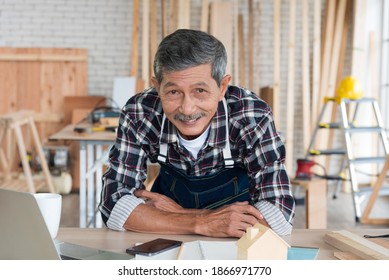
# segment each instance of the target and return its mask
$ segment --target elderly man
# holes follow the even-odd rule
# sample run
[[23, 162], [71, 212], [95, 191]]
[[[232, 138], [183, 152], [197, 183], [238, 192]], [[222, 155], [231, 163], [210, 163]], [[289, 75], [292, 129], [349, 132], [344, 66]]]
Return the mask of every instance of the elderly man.
[[[225, 73], [227, 57], [223, 44], [211, 35], [200, 31], [181, 29], [165, 37], [159, 45], [154, 62], [153, 87], [131, 98], [124, 107], [121, 115], [116, 143], [110, 152], [110, 165], [103, 177], [104, 185], [99, 208], [105, 223], [110, 229], [169, 234], [196, 234], [218, 237], [241, 237], [247, 228], [259, 222], [270, 227], [281, 236], [291, 233], [295, 205], [290, 188], [290, 182], [284, 166], [285, 148], [276, 130], [270, 107], [253, 93], [245, 89], [230, 85], [231, 76]], [[144, 182], [147, 177], [147, 161], [161, 164], [160, 173], [150, 191], [145, 190]]]

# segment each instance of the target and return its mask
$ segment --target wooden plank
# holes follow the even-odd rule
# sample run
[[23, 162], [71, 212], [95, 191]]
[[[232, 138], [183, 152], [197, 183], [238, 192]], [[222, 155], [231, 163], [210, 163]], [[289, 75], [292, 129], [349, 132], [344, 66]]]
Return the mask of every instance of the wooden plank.
[[362, 260], [362, 258], [354, 254], [347, 252], [341, 252], [335, 251], [334, 254], [335, 257], [340, 260]]
[[[336, 1], [334, 0], [327, 0], [325, 20], [325, 24], [322, 43], [322, 52], [321, 67], [320, 74], [321, 72], [320, 81], [319, 94], [317, 99], [316, 110], [319, 114], [321, 111], [323, 105], [324, 107], [324, 97], [328, 96], [332, 96], [334, 93], [327, 92], [328, 86], [328, 82], [330, 73], [330, 63], [332, 55], [333, 37], [335, 21]], [[328, 132], [322, 130], [321, 137], [318, 137], [316, 143], [317, 149], [326, 149], [327, 141], [325, 141], [328, 137]], [[330, 115], [328, 108], [323, 117], [322, 121], [329, 121]], [[320, 157], [315, 160], [320, 164], [325, 165], [325, 157]]]
[[[248, 88], [254, 91], [254, 82], [253, 84], [254, 76], [254, 24], [254, 17], [253, 13], [254, 7], [253, 0], [249, 0], [248, 3], [248, 27], [247, 25], [248, 33], [247, 43], [248, 67]], [[255, 90], [257, 90], [256, 87]]]
[[310, 86], [310, 61], [309, 39], [309, 14], [309, 0], [302, 0], [302, 63], [302, 111], [303, 127], [302, 131], [303, 145], [305, 151], [308, 147], [310, 142], [311, 134], [311, 122], [310, 124], [311, 116], [311, 102], [310, 93], [311, 95]]
[[244, 28], [243, 15], [239, 13], [238, 18], [238, 26], [239, 56], [239, 85], [245, 87], [246, 85], [245, 65], [245, 52], [244, 45], [245, 47], [244, 40]]
[[365, 62], [365, 33], [364, 31], [366, 27], [365, 23], [366, 21], [366, 0], [354, 0], [353, 29], [353, 37], [351, 59], [351, 75], [358, 79], [362, 84], [365, 79], [365, 71], [366, 67]]
[[286, 149], [286, 166], [287, 170], [291, 173], [293, 168], [294, 158], [294, 112], [295, 108], [294, 104], [295, 100], [295, 40], [296, 14], [296, 0], [291, 0], [289, 3], [289, 33], [288, 44], [288, 66], [287, 89], [287, 109], [286, 116], [287, 114], [286, 127], [287, 128], [286, 135], [286, 139], [285, 143]]
[[163, 38], [168, 35], [168, 22], [167, 24], [168, 13], [167, 0], [161, 0], [161, 24], [162, 36]]
[[150, 75], [149, 68], [150, 70], [149, 59], [149, 18], [150, 0], [143, 0], [142, 3], [143, 4], [142, 11], [142, 78], [145, 82], [146, 86], [150, 85]]
[[200, 30], [205, 32], [209, 32], [209, 0], [202, 0], [201, 11], [201, 17]]
[[179, 8], [178, 0], [170, 0], [170, 4], [169, 23], [169, 30], [168, 32], [169, 34], [174, 32], [178, 27], [178, 14], [177, 12]]
[[311, 105], [312, 103], [311, 110], [312, 114], [311, 123], [310, 127], [312, 132], [315, 129], [316, 123], [319, 116], [318, 108], [317, 107], [319, 96], [321, 68], [321, 20], [321, 0], [315, 0], [314, 3], [314, 15], [313, 46], [313, 56], [312, 61], [313, 59], [312, 72], [312, 92]]
[[138, 58], [139, 54], [138, 54], [139, 32], [139, 0], [136, 0], [132, 1], [133, 5], [132, 10], [133, 8], [132, 21], [132, 26], [131, 47], [131, 54], [130, 61], [131, 65], [130, 76], [138, 76]]
[[[334, 69], [331, 70], [336, 73], [332, 73], [332, 79], [334, 79], [334, 84], [335, 86], [331, 89], [335, 92], [337, 87], [340, 83], [343, 78], [343, 74], [344, 66], [346, 51], [347, 42], [349, 27], [349, 21], [351, 13], [352, 4], [352, 0], [346, 0], [346, 5], [343, 23], [343, 27], [340, 35], [341, 39], [339, 46], [339, 54], [337, 60], [334, 64], [338, 66]], [[331, 110], [330, 122], [332, 123], [337, 121], [338, 104], [333, 102]], [[328, 136], [327, 149], [332, 149], [334, 142], [334, 130], [330, 129], [328, 132]], [[328, 168], [330, 164], [331, 157], [327, 157], [325, 165]], [[335, 53], [333, 50], [333, 54]]]
[[191, 1], [185, 0], [179, 0], [178, 3], [178, 15], [177, 28], [180, 29], [190, 29], [191, 11]]
[[372, 192], [368, 200], [365, 208], [363, 213], [361, 217], [361, 223], [366, 224], [389, 224], [389, 218], [370, 218], [370, 215], [374, 205], [375, 204], [378, 197], [383, 184], [385, 182], [389, 169], [389, 157], [387, 157], [387, 159], [376, 181], [373, 186]]
[[273, 80], [274, 104], [273, 113], [275, 124], [278, 129], [280, 128], [280, 118], [279, 105], [280, 83], [280, 78], [281, 70], [280, 72], [281, 42], [281, 33], [280, 29], [281, 19], [281, 0], [273, 0], [274, 6], [273, 5], [274, 10], [273, 25], [273, 70], [274, 68], [273, 76]]
[[322, 107], [324, 103], [324, 97], [328, 95], [329, 96], [333, 96], [327, 92], [328, 86], [329, 73], [331, 56], [332, 52], [333, 38], [335, 18], [336, 0], [327, 0], [327, 13], [325, 19], [326, 24], [325, 29], [325, 34], [323, 34], [324, 38], [322, 52], [321, 76], [319, 96], [318, 101], [317, 108], [317, 112], [320, 112]]
[[326, 92], [331, 95], [335, 94], [336, 88], [336, 80], [338, 68], [338, 64], [340, 56], [340, 52], [342, 39], [342, 34], [344, 29], [346, 9], [347, 0], [339, 0], [337, 10], [335, 26], [335, 31], [332, 48], [332, 53], [330, 62], [330, 66], [328, 80], [327, 88], [324, 88]]
[[381, 260], [389, 260], [389, 250], [362, 237], [356, 235], [352, 233], [345, 230], [340, 230], [342, 231], [338, 231], [325, 234], [324, 238], [323, 238], [325, 242], [345, 252], [349, 252], [358, 256], [366, 260], [374, 260], [372, 259]]
[[21, 55], [17, 54], [0, 54], [0, 61], [23, 61], [44, 62], [86, 62], [87, 58], [81, 55], [66, 55], [56, 54], [58, 55], [52, 54], [53, 55], [47, 54], [25, 54]]
[[158, 45], [158, 38], [157, 40], [158, 32], [157, 28], [158, 24], [157, 11], [158, 10], [157, 5], [157, 0], [150, 0], [150, 15], [149, 19], [150, 29], [150, 40], [149, 45], [150, 43], [149, 64], [149, 77], [150, 77], [154, 76], [153, 71], [153, 63], [154, 57], [157, 51]]
[[233, 0], [233, 73], [231, 83], [237, 85], [239, 85], [239, 76], [240, 72], [239, 53], [240, 44], [239, 39], [239, 25], [238, 21], [239, 9], [239, 5], [238, 0]]
[[214, 36], [223, 43], [227, 51], [228, 61], [226, 69], [226, 73], [231, 74], [232, 66], [232, 32], [233, 28], [231, 20], [224, 20], [227, 19], [231, 19], [233, 15], [232, 12], [232, 2], [225, 2], [215, 1], [210, 4], [210, 34]]
[[260, 35], [261, 25], [261, 10], [260, 3], [256, 2], [254, 6], [254, 71], [253, 88], [252, 90], [256, 92], [257, 95], [259, 95], [260, 88], [261, 72], [260, 74], [261, 65], [260, 61], [261, 61], [260, 57], [261, 53], [261, 45], [262, 39]]
[[260, 93], [259, 95], [262, 100], [264, 100], [271, 108], [273, 112], [273, 107], [275, 106], [274, 101], [274, 92], [273, 88], [269, 87], [264, 87], [260, 89]]

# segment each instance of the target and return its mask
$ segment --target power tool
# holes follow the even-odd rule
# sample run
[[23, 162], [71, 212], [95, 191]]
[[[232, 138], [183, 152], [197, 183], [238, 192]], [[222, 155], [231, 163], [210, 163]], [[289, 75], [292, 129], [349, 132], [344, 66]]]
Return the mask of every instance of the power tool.
[[309, 180], [311, 179], [313, 174], [311, 170], [312, 166], [314, 166], [316, 163], [314, 161], [306, 159], [298, 159], [297, 162], [297, 168], [295, 178], [299, 180]]

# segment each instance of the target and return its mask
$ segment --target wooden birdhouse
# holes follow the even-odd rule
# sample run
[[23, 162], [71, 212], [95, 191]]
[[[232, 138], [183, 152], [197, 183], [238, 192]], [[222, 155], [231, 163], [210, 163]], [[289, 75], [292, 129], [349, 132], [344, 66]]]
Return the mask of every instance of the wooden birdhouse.
[[237, 253], [237, 258], [243, 260], [286, 260], [287, 258], [288, 249], [291, 246], [287, 243], [277, 234], [270, 228], [258, 223], [252, 227], [248, 228], [246, 234], [237, 241], [238, 252]]

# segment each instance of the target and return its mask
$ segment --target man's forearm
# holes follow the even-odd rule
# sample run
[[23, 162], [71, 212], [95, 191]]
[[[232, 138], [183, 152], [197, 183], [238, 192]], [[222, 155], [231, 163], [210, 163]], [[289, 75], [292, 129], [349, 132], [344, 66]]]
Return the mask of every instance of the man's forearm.
[[194, 210], [187, 211], [184, 209], [178, 213], [164, 211], [147, 204], [140, 204], [132, 212], [125, 223], [124, 228], [128, 230], [139, 232], [170, 234], [201, 234], [196, 231], [196, 223], [198, 216], [202, 216], [202, 210]]
[[239, 202], [213, 210], [187, 209], [179, 209], [175, 212], [162, 210], [148, 204], [139, 204], [132, 212], [125, 223], [124, 228], [128, 230], [140, 232], [170, 234], [196, 234], [215, 237], [241, 237], [245, 233], [247, 228], [252, 226], [259, 222], [266, 225], [267, 223], [257, 209], [247, 203]]

